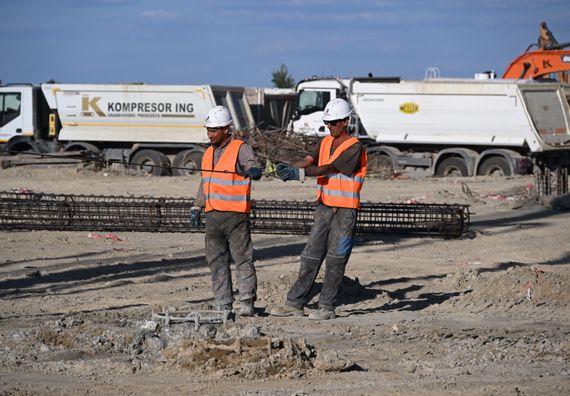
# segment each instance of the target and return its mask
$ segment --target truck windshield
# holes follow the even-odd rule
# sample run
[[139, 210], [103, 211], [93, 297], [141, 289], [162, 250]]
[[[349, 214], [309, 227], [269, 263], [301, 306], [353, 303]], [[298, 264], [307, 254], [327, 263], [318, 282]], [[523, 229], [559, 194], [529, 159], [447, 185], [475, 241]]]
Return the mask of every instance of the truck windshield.
[[297, 101], [296, 112], [298, 115], [302, 115], [309, 114], [319, 111], [324, 111], [325, 106], [330, 100], [330, 91], [325, 91], [301, 90], [299, 93]]
[[21, 93], [5, 93], [0, 95], [0, 127], [5, 125], [16, 118], [20, 115]]

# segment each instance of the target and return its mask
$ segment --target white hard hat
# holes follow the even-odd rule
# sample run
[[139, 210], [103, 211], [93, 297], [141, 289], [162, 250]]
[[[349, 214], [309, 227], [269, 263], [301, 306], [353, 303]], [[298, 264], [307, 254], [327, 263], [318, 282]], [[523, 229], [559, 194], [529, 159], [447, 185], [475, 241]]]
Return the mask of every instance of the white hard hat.
[[325, 108], [323, 117], [323, 121], [328, 121], [339, 120], [344, 119], [350, 116], [352, 112], [350, 107], [348, 103], [343, 99], [339, 98], [335, 98], [327, 103]]
[[205, 120], [205, 127], [210, 128], [218, 128], [227, 126], [232, 124], [232, 118], [230, 113], [228, 109], [223, 106], [219, 105], [212, 108], [207, 114]]

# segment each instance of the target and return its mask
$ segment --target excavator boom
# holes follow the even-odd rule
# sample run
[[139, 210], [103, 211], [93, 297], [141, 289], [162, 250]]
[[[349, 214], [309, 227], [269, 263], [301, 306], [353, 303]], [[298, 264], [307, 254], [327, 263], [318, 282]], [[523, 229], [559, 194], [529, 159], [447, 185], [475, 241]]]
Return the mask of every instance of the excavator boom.
[[551, 74], [570, 71], [570, 50], [539, 50], [535, 51], [525, 52], [518, 57], [508, 66], [503, 75], [503, 79], [535, 79], [542, 78]]
[[570, 46], [570, 42], [559, 44], [544, 21], [539, 25], [538, 50], [534, 51], [529, 51], [534, 44], [530, 46], [508, 66], [503, 75], [503, 79], [538, 79], [550, 77], [551, 74], [556, 73], [560, 83], [570, 83], [570, 75], [566, 72], [570, 71], [570, 50], [563, 49]]

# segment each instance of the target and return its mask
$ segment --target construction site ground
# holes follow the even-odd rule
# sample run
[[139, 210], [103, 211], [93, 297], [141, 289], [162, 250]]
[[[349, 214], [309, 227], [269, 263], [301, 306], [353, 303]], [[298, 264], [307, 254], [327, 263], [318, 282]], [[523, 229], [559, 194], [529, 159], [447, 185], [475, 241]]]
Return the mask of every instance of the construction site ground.
[[[0, 394], [134, 394], [328, 395], [332, 394], [497, 395], [570, 395], [570, 243], [568, 197], [537, 202], [533, 177], [432, 178], [420, 173], [401, 173], [396, 179], [367, 179], [362, 194], [364, 201], [387, 202], [459, 203], [471, 205], [471, 231], [461, 239], [452, 240], [384, 235], [373, 239], [358, 239], [347, 268], [336, 319], [320, 322], [298, 317], [279, 318], [266, 315], [266, 308], [284, 302], [288, 288], [295, 277], [306, 236], [253, 235], [258, 281], [257, 316], [250, 318], [239, 317], [239, 301], [235, 301], [236, 320], [222, 325], [172, 324], [151, 320], [153, 313], [178, 313], [208, 309], [212, 301], [208, 268], [204, 259], [204, 234], [183, 234], [29, 231], [0, 231]], [[199, 176], [147, 178], [70, 166], [66, 167], [20, 167], [0, 170], [0, 189], [72, 194], [136, 195], [186, 197], [196, 194]], [[265, 177], [252, 188], [253, 199], [313, 200], [316, 181], [287, 182]], [[315, 308], [322, 277], [318, 277], [314, 297], [306, 311]]]

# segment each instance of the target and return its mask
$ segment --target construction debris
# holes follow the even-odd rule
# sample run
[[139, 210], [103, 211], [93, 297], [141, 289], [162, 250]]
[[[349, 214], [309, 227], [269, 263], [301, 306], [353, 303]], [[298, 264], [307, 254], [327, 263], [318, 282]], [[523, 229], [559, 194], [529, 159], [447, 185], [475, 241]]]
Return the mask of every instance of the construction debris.
[[236, 132], [237, 136], [244, 140], [254, 148], [256, 155], [260, 162], [265, 163], [269, 162], [272, 163], [289, 162], [304, 155], [309, 154], [318, 142], [319, 138], [315, 136], [302, 135], [293, 133], [283, 130], [261, 131], [257, 129], [245, 130]]
[[[258, 129], [248, 129], [236, 132], [237, 136], [244, 140], [254, 148], [257, 157], [260, 162], [265, 165], [266, 169], [271, 169], [272, 165], [283, 162], [287, 163], [311, 153], [315, 148], [321, 138], [317, 136], [300, 134], [285, 130], [273, 130], [261, 131]], [[386, 157], [374, 152], [368, 152], [368, 165], [367, 174], [384, 179], [391, 179], [400, 176], [395, 171], [392, 161]]]

